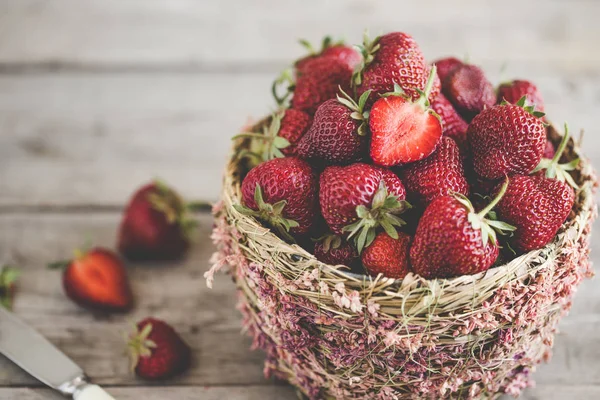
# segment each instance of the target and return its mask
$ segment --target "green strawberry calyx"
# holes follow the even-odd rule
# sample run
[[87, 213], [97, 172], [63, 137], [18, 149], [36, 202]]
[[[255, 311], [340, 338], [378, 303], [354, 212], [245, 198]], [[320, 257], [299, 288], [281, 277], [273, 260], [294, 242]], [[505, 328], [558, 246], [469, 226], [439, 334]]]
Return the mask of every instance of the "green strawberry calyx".
[[0, 305], [9, 310], [13, 309], [12, 308], [12, 295], [13, 289], [15, 285], [20, 274], [20, 271], [16, 267], [5, 265], [0, 270]]
[[234, 204], [233, 207], [243, 215], [252, 216], [267, 223], [279, 232], [286, 240], [295, 241], [289, 233], [290, 229], [299, 226], [299, 223], [293, 220], [284, 217], [283, 213], [284, 209], [287, 204], [287, 200], [282, 200], [272, 204], [266, 203], [263, 197], [262, 190], [258, 182], [255, 189], [254, 198], [258, 210], [254, 210], [241, 204]]
[[496, 220], [495, 212], [492, 211], [494, 207], [498, 204], [506, 192], [509, 182], [508, 177], [495, 197], [485, 208], [478, 212], [476, 212], [470, 200], [465, 196], [456, 192], [454, 196], [459, 202], [467, 208], [468, 212], [468, 220], [474, 229], [481, 231], [482, 241], [484, 248], [487, 244], [489, 240], [493, 246], [497, 243], [497, 237], [496, 232], [503, 234], [506, 232], [511, 232], [516, 230], [516, 227], [502, 221]]
[[[272, 94], [276, 102], [280, 106], [284, 106], [289, 98], [293, 92], [295, 88], [295, 82], [291, 68], [287, 68], [276, 78], [272, 85]], [[280, 92], [283, 88], [284, 93], [280, 96]]]
[[356, 207], [357, 221], [343, 228], [343, 232], [349, 232], [348, 239], [353, 239], [359, 254], [363, 249], [371, 244], [375, 238], [377, 233], [377, 228], [381, 227], [391, 238], [398, 239], [398, 235], [396, 227], [401, 227], [407, 223], [397, 216], [412, 207], [407, 201], [399, 200], [398, 196], [389, 194], [386, 186], [382, 179], [377, 191], [372, 199], [371, 209], [364, 205], [360, 205]]
[[352, 81], [355, 86], [359, 86], [362, 82], [362, 75], [365, 68], [373, 62], [375, 54], [380, 48], [379, 40], [380, 36], [376, 37], [373, 41], [369, 37], [368, 30], [365, 30], [363, 34], [363, 45], [356, 45], [355, 48], [362, 54], [363, 58], [362, 62], [357, 66], [353, 74]]
[[365, 110], [365, 106], [368, 99], [372, 91], [370, 90], [364, 92], [359, 98], [358, 103], [350, 96], [340, 87], [338, 88], [342, 94], [341, 97], [338, 93], [337, 98], [338, 102], [349, 108], [352, 112], [350, 116], [353, 119], [362, 123], [359, 126], [357, 131], [358, 135], [363, 136], [367, 135], [367, 124], [369, 116], [369, 111]]
[[254, 161], [254, 165], [276, 158], [282, 158], [286, 156], [280, 151], [292, 145], [287, 139], [278, 135], [281, 128], [281, 122], [285, 114], [285, 109], [273, 114], [269, 125], [263, 125], [263, 133], [249, 132], [240, 133], [231, 139], [236, 140], [242, 138], [248, 138], [252, 139], [251, 148], [242, 150], [238, 155], [239, 158], [247, 157]]
[[577, 190], [578, 186], [569, 172], [576, 169], [580, 161], [579, 157], [567, 163], [559, 163], [561, 157], [569, 141], [569, 134], [568, 125], [566, 122], [564, 126], [565, 132], [557, 149], [553, 158], [551, 159], [544, 158], [532, 172], [532, 174], [545, 169], [545, 177], [552, 179], [556, 179], [562, 182], [566, 182], [571, 186]]
[[126, 335], [127, 345], [131, 369], [133, 371], [137, 365], [140, 357], [150, 357], [152, 354], [152, 349], [157, 347], [156, 343], [148, 338], [153, 329], [152, 324], [148, 323], [140, 331], [135, 324], [132, 332]]
[[316, 51], [314, 47], [308, 40], [304, 39], [300, 39], [299, 42], [303, 47], [307, 49], [309, 53], [308, 56], [314, 56], [318, 55], [322, 53], [329, 48], [345, 44], [343, 40], [334, 41], [330, 36], [325, 36], [322, 41], [320, 50]]
[[[535, 104], [528, 104], [527, 99], [527, 98], [524, 94], [514, 105], [518, 106], [522, 108], [527, 112], [535, 117], [540, 118], [544, 117], [546, 113], [539, 111], [538, 112], [535, 108]], [[504, 105], [509, 105], [512, 103], [510, 103], [504, 99], [503, 99], [501, 103], [499, 104]]]
[[331, 249], [338, 249], [342, 244], [342, 239], [339, 235], [333, 234], [327, 234], [313, 240], [316, 242], [318, 242], [322, 243], [324, 252], [328, 252]]
[[147, 199], [153, 209], [163, 214], [169, 224], [174, 224], [178, 226], [186, 239], [190, 239], [193, 232], [197, 225], [197, 221], [193, 219], [190, 212], [195, 210], [199, 204], [198, 202], [186, 203], [179, 194], [163, 181], [158, 178], [153, 181], [155, 189], [148, 194]]

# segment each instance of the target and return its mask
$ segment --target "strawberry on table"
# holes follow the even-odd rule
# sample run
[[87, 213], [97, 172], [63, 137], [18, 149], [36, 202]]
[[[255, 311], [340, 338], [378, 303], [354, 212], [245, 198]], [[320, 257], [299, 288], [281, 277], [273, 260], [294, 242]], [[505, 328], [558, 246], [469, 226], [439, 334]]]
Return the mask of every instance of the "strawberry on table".
[[399, 232], [396, 239], [384, 232], [379, 232], [371, 244], [365, 248], [361, 255], [361, 260], [368, 273], [372, 276], [375, 277], [381, 274], [385, 277], [397, 279], [401, 279], [405, 277], [410, 270], [409, 251], [411, 241], [411, 237], [405, 233]]
[[370, 93], [366, 92], [362, 95], [357, 103], [343, 91], [336, 98], [325, 101], [317, 110], [313, 122], [308, 131], [302, 138], [298, 144], [298, 155], [302, 158], [323, 162], [327, 164], [344, 164], [359, 160], [365, 156], [368, 144], [366, 134], [368, 113], [363, 109]]
[[525, 99], [524, 97], [515, 105], [505, 103], [487, 108], [474, 118], [469, 126], [467, 134], [472, 153], [474, 170], [480, 176], [487, 179], [498, 179], [511, 174], [528, 174], [540, 163], [546, 144], [546, 129], [541, 118], [544, 114], [537, 111], [532, 107], [524, 105]]
[[436, 71], [435, 65], [431, 70], [425, 91], [421, 93], [417, 99], [413, 101], [405, 95], [400, 87], [396, 85], [396, 92], [388, 93], [373, 104], [369, 117], [369, 125], [371, 132], [371, 140], [370, 155], [374, 163], [383, 166], [391, 166], [405, 164], [417, 161], [427, 157], [434, 151], [442, 135], [442, 127], [439, 119], [430, 107], [428, 97], [432, 88]]
[[485, 76], [484, 72], [478, 66], [467, 64], [462, 64], [452, 70], [443, 82], [442, 89], [444, 94], [462, 116], [468, 121], [487, 107], [490, 107], [496, 103], [496, 94], [493, 86]]
[[85, 251], [75, 250], [75, 257], [71, 260], [52, 263], [48, 267], [55, 269], [63, 269], [63, 285], [66, 295], [73, 301], [82, 307], [104, 311], [127, 311], [133, 306], [133, 298], [126, 270], [118, 256], [108, 249], [98, 247]]
[[303, 234], [309, 231], [316, 217], [317, 205], [317, 179], [310, 165], [301, 159], [294, 157], [284, 157], [264, 162], [251, 170], [243, 180], [241, 188], [243, 205], [234, 205], [235, 209], [244, 214], [253, 216], [270, 226], [287, 239], [292, 240], [291, 234]]
[[343, 265], [350, 266], [358, 257], [356, 250], [344, 239], [338, 235], [333, 234], [329, 234], [319, 239], [315, 244], [314, 251], [315, 257], [321, 262], [332, 265]]
[[437, 197], [454, 193], [459, 193], [465, 196], [469, 196], [469, 186], [466, 179], [462, 158], [458, 147], [454, 140], [448, 137], [442, 137], [440, 143], [433, 154], [424, 159], [408, 165], [400, 170], [400, 176], [407, 190], [409, 199], [413, 199], [426, 204], [430, 202]]
[[497, 259], [499, 252], [499, 246], [494, 229], [511, 231], [516, 228], [505, 223], [488, 218], [488, 215], [501, 199], [508, 185], [508, 180], [502, 187], [495, 199], [479, 212], [475, 211], [470, 201], [462, 195], [446, 196], [437, 197], [429, 204], [419, 222], [410, 251], [410, 258], [413, 271], [427, 279], [436, 278], [446, 278], [455, 276], [475, 274], [487, 270]]
[[389, 170], [362, 163], [357, 163], [345, 167], [335, 166], [328, 167], [321, 173], [319, 197], [322, 215], [332, 231], [337, 234], [349, 233], [348, 238], [354, 240], [359, 253], [374, 240], [377, 228], [382, 227], [391, 237], [397, 237], [396, 227], [403, 225], [404, 221], [397, 216], [411, 206], [404, 201], [406, 193], [403, 185], [399, 178]]
[[4, 265], [0, 270], [0, 305], [7, 309], [12, 309], [12, 306], [16, 283], [17, 280], [20, 274], [19, 270], [15, 267], [7, 265]]
[[146, 318], [137, 324], [134, 331], [128, 336], [128, 348], [132, 366], [139, 377], [150, 380], [154, 380], [165, 379], [181, 373], [189, 367], [191, 359], [191, 350], [172, 327], [163, 321], [155, 318]]
[[[421, 92], [425, 90], [430, 73], [430, 69], [417, 43], [410, 35], [400, 32], [393, 32], [378, 37], [371, 41], [366, 34], [361, 48], [364, 61], [362, 66], [355, 72], [353, 80], [358, 97], [367, 91], [372, 91], [371, 102], [376, 100], [378, 96], [395, 91], [395, 84], [399, 85], [410, 99], [415, 100], [421, 98]], [[440, 90], [440, 84], [439, 79], [435, 73], [428, 94], [429, 100], [433, 102]]]
[[524, 95], [528, 105], [533, 105], [538, 110], [542, 112], [544, 111], [544, 102], [540, 92], [535, 84], [529, 81], [523, 80], [513, 80], [513, 81], [502, 84], [498, 87], [497, 102], [499, 104], [505, 101], [512, 104], [516, 104]]
[[504, 220], [517, 227], [515, 234], [511, 241], [517, 251], [525, 252], [541, 248], [547, 244], [553, 239], [568, 216], [574, 204], [575, 194], [573, 187], [578, 187], [569, 172], [575, 169], [579, 161], [578, 158], [566, 164], [558, 164], [569, 138], [568, 129], [565, 124], [565, 134], [552, 160], [544, 158], [533, 175], [516, 175], [512, 177], [506, 193], [497, 207], [498, 215]]
[[156, 180], [144, 186], [134, 193], [124, 213], [119, 231], [118, 244], [119, 252], [131, 260], [169, 260], [181, 257], [189, 247], [190, 241], [190, 233], [196, 224], [189, 214], [188, 206], [174, 190], [161, 181]]

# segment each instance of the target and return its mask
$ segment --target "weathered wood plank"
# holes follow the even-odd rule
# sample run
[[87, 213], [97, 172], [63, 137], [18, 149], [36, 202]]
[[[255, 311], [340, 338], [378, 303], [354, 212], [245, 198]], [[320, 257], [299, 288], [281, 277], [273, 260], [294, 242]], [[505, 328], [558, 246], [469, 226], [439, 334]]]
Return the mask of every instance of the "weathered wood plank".
[[[73, 213], [69, 214], [20, 214], [0, 215], [0, 262], [13, 262], [22, 266], [23, 272], [15, 306], [16, 313], [39, 330], [83, 367], [97, 382], [107, 385], [132, 386], [142, 383], [130, 375], [124, 354], [121, 332], [128, 329], [128, 323], [152, 314], [173, 323], [193, 349], [195, 362], [192, 369], [185, 375], [166, 384], [173, 385], [231, 385], [262, 384], [266, 382], [262, 376], [262, 353], [248, 351], [249, 339], [240, 336], [239, 315], [234, 308], [235, 296], [232, 283], [225, 277], [218, 278], [213, 291], [206, 289], [202, 275], [208, 267], [207, 260], [212, 250], [208, 235], [211, 224], [209, 215], [199, 215], [201, 226], [196, 246], [186, 261], [169, 265], [130, 265], [130, 272], [137, 303], [136, 309], [130, 314], [107, 317], [95, 316], [80, 309], [65, 298], [62, 292], [59, 273], [43, 268], [47, 262], [65, 257], [88, 237], [99, 245], [109, 246], [113, 244], [119, 217], [116, 213]], [[600, 385], [600, 370], [596, 368], [600, 353], [600, 320], [596, 311], [600, 309], [600, 280], [585, 282], [575, 302], [572, 314], [561, 323], [561, 335], [557, 336], [554, 360], [548, 365], [542, 366], [536, 376], [539, 387], [547, 385]], [[0, 359], [0, 386], [36, 385], [36, 382], [5, 360]]]
[[[175, 387], [149, 387], [127, 388], [119, 387], [106, 389], [118, 400], [162, 400], [166, 399], [189, 400], [220, 400], [224, 399], [231, 400], [272, 400], [295, 399], [294, 390], [288, 386], [250, 386], [216, 387], [197, 386]], [[0, 398], [7, 400], [59, 400], [64, 398], [47, 389], [0, 389]]]
[[[0, 75], [0, 206], [15, 205], [33, 206], [104, 205], [122, 205], [137, 185], [157, 175], [170, 182], [187, 196], [212, 201], [218, 197], [222, 170], [230, 145], [230, 139], [251, 116], [258, 118], [268, 113], [273, 104], [268, 90], [273, 74], [186, 74], [166, 73], [60, 74]], [[579, 75], [564, 78], [551, 68], [536, 70], [514, 64], [503, 74], [504, 78], [516, 76], [535, 78], [546, 99], [548, 115], [555, 122], [570, 121], [572, 132], [587, 128], [585, 149], [596, 164], [600, 166], [600, 138], [594, 131], [597, 124], [594, 109], [600, 107], [600, 75]], [[488, 69], [495, 82], [501, 81], [499, 64], [489, 64]]]
[[[262, 355], [258, 352], [249, 352], [250, 340], [240, 334], [240, 325], [233, 285], [228, 279], [221, 279], [212, 291], [206, 288], [203, 273], [208, 267], [208, 261], [212, 248], [208, 235], [211, 225], [211, 218], [207, 214], [199, 217], [201, 225], [197, 244], [188, 258], [182, 263], [154, 265], [131, 265], [129, 271], [136, 299], [136, 309], [129, 314], [106, 317], [92, 314], [77, 307], [64, 296], [59, 272], [47, 270], [44, 266], [50, 261], [69, 257], [75, 247], [81, 246], [88, 236], [97, 245], [113, 246], [119, 217], [115, 214], [73, 214], [69, 215], [40, 215], [36, 216], [10, 215], [0, 217], [0, 262], [12, 262], [21, 266], [23, 274], [19, 282], [19, 290], [15, 304], [15, 312], [26, 321], [39, 330], [80, 365], [95, 379], [103, 384], [136, 385], [141, 383], [130, 374], [124, 351], [123, 332], [130, 329], [131, 323], [148, 316], [163, 318], [174, 325], [194, 351], [194, 365], [187, 374], [168, 384], [197, 384], [202, 385], [253, 384], [266, 382], [262, 375]], [[0, 386], [30, 385], [36, 382], [3, 358], [0, 361]]]
[[587, 0], [566, 1], [556, 0], [485, 2], [470, 0], [443, 2], [428, 0], [406, 4], [391, 0], [368, 2], [358, 0], [304, 1], [282, 2], [274, 0], [246, 1], [242, 0], [200, 1], [188, 0], [158, 1], [136, 0], [94, 0], [90, 1], [66, 0], [50, 2], [31, 0], [4, 0], [0, 15], [0, 63], [15, 64], [33, 63], [87, 65], [93, 68], [112, 65], [129, 66], [197, 66], [214, 69], [242, 64], [263, 68], [272, 64], [283, 66], [303, 52], [294, 42], [301, 36], [316, 41], [329, 32], [347, 38], [354, 42], [359, 41], [364, 27], [375, 33], [397, 30], [411, 32], [420, 42], [426, 54], [433, 56], [440, 53], [469, 54], [476, 60], [491, 60], [540, 65], [550, 61], [558, 68], [567, 71], [594, 71], [600, 63], [600, 55], [593, 51], [600, 35], [596, 17], [600, 12], [600, 3]]

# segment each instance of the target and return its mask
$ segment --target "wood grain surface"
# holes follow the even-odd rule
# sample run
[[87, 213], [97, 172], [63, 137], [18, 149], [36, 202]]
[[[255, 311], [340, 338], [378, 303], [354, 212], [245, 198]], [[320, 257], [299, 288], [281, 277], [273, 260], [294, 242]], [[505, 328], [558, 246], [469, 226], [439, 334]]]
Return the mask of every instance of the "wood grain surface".
[[[218, 198], [223, 162], [229, 151], [230, 138], [251, 118], [257, 119], [273, 110], [269, 87], [276, 74], [305, 52], [296, 42], [301, 36], [317, 43], [325, 33], [359, 42], [364, 27], [374, 34], [398, 29], [414, 34], [429, 60], [452, 54], [484, 66], [494, 84], [516, 77], [534, 80], [543, 93], [549, 118], [559, 125], [568, 120], [573, 132], [585, 130], [584, 149], [593, 163], [600, 166], [600, 140], [596, 113], [600, 106], [600, 24], [600, 2], [593, 0], [507, 0], [499, 2], [472, 0], [401, 2], [394, 0], [279, 0], [0, 0], [0, 262], [13, 262], [23, 267], [14, 311], [49, 338], [118, 399], [233, 399], [293, 399], [296, 392], [289, 386], [262, 378], [262, 353], [249, 351], [250, 341], [241, 334], [233, 284], [225, 277], [218, 277], [213, 290], [206, 289], [203, 277], [211, 252], [209, 214], [199, 214], [200, 227], [192, 253], [180, 263], [128, 266], [137, 302], [135, 310], [127, 315], [97, 316], [80, 309], [63, 296], [59, 274], [44, 268], [47, 262], [67, 257], [89, 237], [97, 245], [113, 246], [121, 208], [138, 185], [157, 176], [168, 181], [189, 199], [212, 201]], [[551, 364], [541, 366], [536, 374], [537, 387], [523, 394], [525, 400], [600, 399], [600, 280], [584, 282], [569, 316], [562, 321]], [[183, 376], [155, 386], [131, 376], [123, 350], [123, 333], [135, 321], [149, 315], [164, 318], [176, 326], [195, 353], [193, 367]], [[16, 400], [59, 399], [0, 356], [0, 399]], [[592, 259], [600, 260], [600, 240], [593, 236]]]

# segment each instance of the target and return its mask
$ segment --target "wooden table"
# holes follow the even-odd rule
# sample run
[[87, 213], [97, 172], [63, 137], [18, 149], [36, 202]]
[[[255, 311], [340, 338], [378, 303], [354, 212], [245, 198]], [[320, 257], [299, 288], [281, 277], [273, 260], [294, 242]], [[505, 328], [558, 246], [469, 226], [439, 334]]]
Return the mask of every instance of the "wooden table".
[[[250, 341], [241, 334], [232, 283], [226, 278], [217, 279], [214, 290], [206, 289], [203, 277], [212, 248], [208, 238], [212, 221], [207, 213], [198, 215], [200, 226], [196, 245], [184, 263], [129, 266], [138, 307], [126, 316], [102, 317], [81, 310], [63, 296], [59, 273], [44, 269], [45, 263], [68, 256], [89, 237], [98, 245], [113, 246], [121, 208], [135, 187], [158, 175], [182, 191], [188, 199], [217, 200], [222, 166], [229, 147], [229, 139], [250, 116], [261, 117], [273, 107], [268, 88], [278, 71], [303, 52], [294, 40], [301, 36], [316, 42], [327, 32], [358, 41], [364, 26], [376, 33], [403, 29], [416, 37], [428, 57], [469, 54], [472, 61], [484, 66], [495, 83], [514, 77], [532, 78], [541, 87], [550, 119], [559, 123], [569, 119], [573, 132], [586, 128], [585, 150], [594, 163], [600, 166], [600, 140], [595, 129], [600, 101], [599, 2], [591, 0], [551, 0], [486, 2], [477, 0], [442, 1], [422, 0], [409, 6], [397, 1], [329, 1], [221, 0], [217, 1], [35, 0], [1, 0], [0, 5], [0, 261], [20, 264], [23, 273], [14, 311], [74, 359], [95, 379], [119, 399], [294, 399], [294, 389], [262, 378], [262, 354], [249, 352]], [[551, 364], [539, 367], [537, 388], [526, 391], [525, 399], [600, 399], [600, 282], [596, 280], [583, 283], [570, 316], [562, 322]], [[194, 350], [194, 366], [185, 376], [156, 385], [137, 380], [129, 373], [121, 335], [130, 323], [151, 314], [174, 324]], [[7, 361], [0, 358], [0, 399], [21, 400], [57, 398]], [[592, 258], [600, 257], [600, 240], [594, 239]]]

